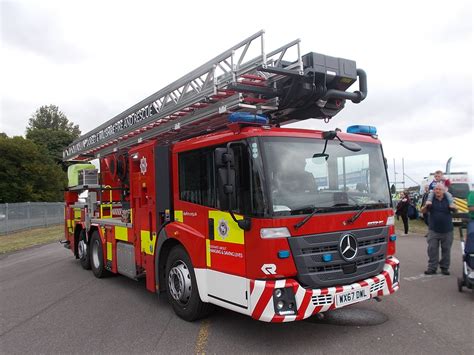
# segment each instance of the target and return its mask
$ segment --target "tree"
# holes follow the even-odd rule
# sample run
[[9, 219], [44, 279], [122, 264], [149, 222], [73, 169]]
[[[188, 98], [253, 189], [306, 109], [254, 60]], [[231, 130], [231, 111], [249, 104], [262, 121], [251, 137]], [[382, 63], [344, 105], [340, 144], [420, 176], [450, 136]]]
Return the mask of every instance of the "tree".
[[58, 106], [54, 105], [48, 105], [46, 106], [41, 106], [32, 116], [29, 120], [29, 124], [27, 128], [27, 134], [36, 129], [46, 129], [58, 131], [64, 131], [69, 133], [75, 138], [79, 137], [81, 132], [78, 125], [74, 125], [73, 122], [69, 122], [65, 114], [59, 110]]
[[32, 116], [26, 129], [26, 138], [31, 140], [38, 145], [45, 147], [48, 155], [57, 163], [62, 164], [64, 170], [66, 169], [66, 165], [62, 163], [62, 153], [65, 147], [72, 143], [75, 139], [79, 137], [81, 133], [78, 126], [69, 121], [64, 113], [60, 111], [56, 105], [41, 106]]
[[45, 151], [45, 148], [37, 145], [33, 141], [18, 137], [9, 138], [5, 136], [0, 136], [0, 203], [4, 203], [34, 201], [59, 201], [63, 200], [63, 196], [62, 191], [66, 185], [66, 177], [60, 166], [51, 159]]

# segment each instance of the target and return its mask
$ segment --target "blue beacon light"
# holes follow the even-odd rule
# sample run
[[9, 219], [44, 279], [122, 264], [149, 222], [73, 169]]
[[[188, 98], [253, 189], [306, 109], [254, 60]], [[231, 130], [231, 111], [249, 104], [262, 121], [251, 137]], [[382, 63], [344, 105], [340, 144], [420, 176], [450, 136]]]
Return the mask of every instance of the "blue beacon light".
[[372, 126], [362, 125], [352, 125], [347, 128], [346, 132], [349, 133], [365, 135], [371, 135], [369, 136], [376, 135], [377, 135], [377, 131], [376, 127]]
[[262, 115], [250, 113], [248, 112], [234, 112], [228, 116], [229, 122], [233, 123], [252, 124], [263, 125], [267, 125], [269, 122], [268, 118]]

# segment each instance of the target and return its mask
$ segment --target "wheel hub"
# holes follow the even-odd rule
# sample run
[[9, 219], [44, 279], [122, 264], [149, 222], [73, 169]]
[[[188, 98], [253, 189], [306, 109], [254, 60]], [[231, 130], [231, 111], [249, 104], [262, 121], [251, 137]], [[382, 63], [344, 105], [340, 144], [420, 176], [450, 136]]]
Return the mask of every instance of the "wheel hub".
[[92, 261], [95, 269], [97, 269], [100, 267], [99, 256], [99, 243], [96, 239], [91, 247], [91, 251]]
[[174, 300], [182, 304], [187, 304], [190, 298], [192, 289], [191, 276], [187, 267], [182, 261], [178, 261], [171, 269], [168, 276], [168, 285], [170, 293]]
[[78, 254], [80, 259], [83, 259], [87, 254], [87, 244], [83, 241], [85, 240], [80, 240], [78, 244]]

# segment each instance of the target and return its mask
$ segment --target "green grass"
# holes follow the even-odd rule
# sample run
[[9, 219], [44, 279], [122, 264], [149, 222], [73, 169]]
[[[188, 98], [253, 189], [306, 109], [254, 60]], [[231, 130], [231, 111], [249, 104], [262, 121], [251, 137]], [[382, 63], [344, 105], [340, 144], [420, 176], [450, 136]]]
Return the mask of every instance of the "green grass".
[[[428, 228], [425, 224], [422, 219], [418, 219], [416, 220], [410, 220], [408, 221], [409, 225], [409, 233], [415, 233], [424, 235], [428, 232]], [[395, 222], [396, 232], [400, 235], [404, 233], [404, 229], [402, 219], [397, 220], [395, 216]]]
[[[428, 232], [428, 228], [425, 224], [422, 219], [419, 219], [415, 220], [409, 220], [409, 233], [414, 233], [419, 234], [425, 236]], [[395, 216], [395, 223], [396, 233], [399, 235], [403, 235], [404, 231], [403, 224], [402, 220], [397, 220]], [[460, 238], [459, 230], [459, 226], [454, 225], [454, 236], [456, 240]]]
[[45, 228], [37, 228], [29, 230], [12, 233], [4, 235], [0, 235], [0, 254], [10, 252], [27, 248], [32, 246], [45, 244], [64, 239], [64, 225], [57, 225]]

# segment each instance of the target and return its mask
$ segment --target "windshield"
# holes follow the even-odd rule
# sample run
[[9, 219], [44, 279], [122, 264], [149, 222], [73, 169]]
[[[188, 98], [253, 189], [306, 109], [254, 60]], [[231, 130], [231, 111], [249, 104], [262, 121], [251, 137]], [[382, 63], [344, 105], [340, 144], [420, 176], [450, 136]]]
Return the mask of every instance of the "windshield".
[[466, 199], [469, 193], [469, 184], [465, 183], [452, 183], [449, 187], [449, 192], [455, 197], [463, 199]]
[[312, 157], [316, 154], [323, 153], [325, 140], [315, 139], [284, 137], [262, 137], [266, 178], [269, 188], [273, 214], [278, 215], [287, 215], [309, 213], [316, 208], [328, 210], [347, 209], [355, 209], [365, 205], [374, 208], [388, 207], [390, 203], [389, 190], [381, 146], [377, 144], [367, 143], [357, 143], [363, 148], [358, 152], [352, 152], [339, 145], [337, 141], [328, 141], [326, 152], [327, 157]]

